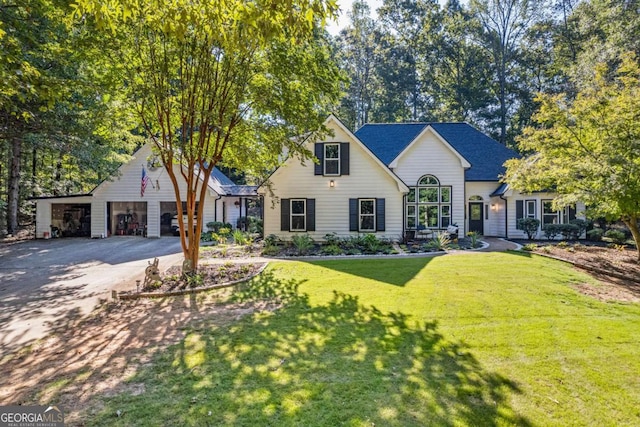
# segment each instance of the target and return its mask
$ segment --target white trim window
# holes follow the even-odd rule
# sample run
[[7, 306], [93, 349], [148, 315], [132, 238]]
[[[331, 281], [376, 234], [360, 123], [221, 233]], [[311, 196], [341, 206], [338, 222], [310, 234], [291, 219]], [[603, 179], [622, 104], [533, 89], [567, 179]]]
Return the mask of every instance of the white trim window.
[[410, 187], [410, 191], [406, 200], [406, 224], [408, 229], [444, 229], [451, 224], [452, 186], [442, 186], [437, 178], [432, 175], [424, 175], [418, 182], [416, 187]]
[[306, 231], [306, 199], [290, 199], [290, 231]]
[[549, 224], [557, 224], [561, 223], [560, 211], [555, 211], [552, 206], [553, 202], [550, 200], [542, 200], [542, 226]]
[[339, 176], [341, 171], [340, 170], [340, 143], [328, 143], [324, 145], [324, 176]]
[[526, 200], [525, 203], [525, 212], [524, 217], [527, 218], [536, 218], [536, 200]]
[[358, 199], [359, 211], [359, 231], [364, 232], [376, 232], [376, 199]]

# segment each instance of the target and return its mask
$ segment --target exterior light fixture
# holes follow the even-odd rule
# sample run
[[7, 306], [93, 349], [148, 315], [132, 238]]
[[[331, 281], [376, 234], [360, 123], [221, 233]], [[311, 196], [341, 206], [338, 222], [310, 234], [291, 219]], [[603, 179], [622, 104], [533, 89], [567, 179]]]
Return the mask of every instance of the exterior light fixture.
[[330, 188], [334, 188], [335, 186], [335, 182], [334, 180], [330, 180], [329, 182], [329, 186]]

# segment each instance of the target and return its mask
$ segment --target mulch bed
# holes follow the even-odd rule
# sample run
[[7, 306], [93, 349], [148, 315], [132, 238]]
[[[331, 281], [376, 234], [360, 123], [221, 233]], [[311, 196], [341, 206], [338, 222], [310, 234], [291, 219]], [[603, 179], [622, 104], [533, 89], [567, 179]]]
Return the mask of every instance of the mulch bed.
[[[635, 248], [609, 247], [601, 243], [581, 242], [563, 243], [544, 241], [537, 241], [534, 253], [567, 261], [588, 272], [603, 283], [599, 288], [586, 284], [576, 286], [581, 292], [601, 300], [609, 301], [614, 300], [623, 301], [640, 302], [640, 266]], [[519, 243], [527, 244], [532, 242], [524, 241]]]
[[143, 287], [141, 292], [150, 292], [163, 293], [211, 286], [231, 282], [235, 282], [249, 278], [256, 274], [260, 269], [264, 267], [264, 263], [241, 263], [232, 261], [221, 264], [200, 264], [197, 273], [191, 276], [182, 276], [180, 266], [171, 266], [162, 276], [161, 282]]

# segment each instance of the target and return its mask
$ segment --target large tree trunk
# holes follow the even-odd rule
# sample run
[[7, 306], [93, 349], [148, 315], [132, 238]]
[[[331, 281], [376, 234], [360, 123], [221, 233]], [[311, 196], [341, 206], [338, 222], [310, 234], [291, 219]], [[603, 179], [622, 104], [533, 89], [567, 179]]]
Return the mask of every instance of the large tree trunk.
[[22, 142], [20, 137], [14, 136], [11, 141], [11, 152], [7, 197], [7, 230], [10, 235], [16, 232], [18, 228], [19, 189], [21, 170]]
[[628, 219], [623, 220], [623, 221], [631, 231], [636, 246], [637, 252], [637, 260], [640, 264], [640, 228], [638, 224], [638, 218], [634, 216]]

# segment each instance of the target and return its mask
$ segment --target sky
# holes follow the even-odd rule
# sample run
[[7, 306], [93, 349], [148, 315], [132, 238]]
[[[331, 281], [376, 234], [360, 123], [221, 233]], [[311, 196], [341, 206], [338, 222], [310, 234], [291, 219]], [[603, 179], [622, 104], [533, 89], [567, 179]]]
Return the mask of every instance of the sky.
[[[348, 25], [349, 19], [346, 13], [351, 10], [351, 6], [354, 0], [338, 0], [338, 4], [341, 10], [340, 12], [339, 21], [335, 22], [330, 21], [327, 26], [327, 28], [330, 34], [334, 35], [338, 34], [340, 30], [344, 28]], [[371, 10], [372, 17], [375, 19], [377, 18], [376, 10], [382, 5], [383, 1], [381, 0], [367, 0]]]

